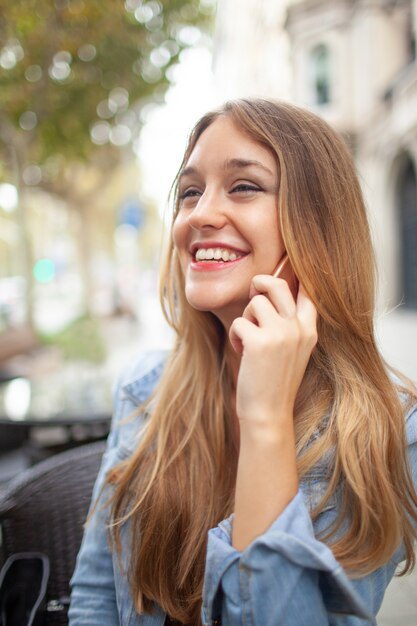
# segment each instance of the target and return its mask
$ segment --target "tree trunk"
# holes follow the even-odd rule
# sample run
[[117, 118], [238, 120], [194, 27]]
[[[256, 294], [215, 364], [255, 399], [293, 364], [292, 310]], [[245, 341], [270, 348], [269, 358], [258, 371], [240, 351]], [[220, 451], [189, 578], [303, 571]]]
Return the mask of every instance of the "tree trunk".
[[78, 230], [76, 238], [80, 268], [80, 275], [82, 283], [83, 301], [84, 310], [87, 315], [92, 314], [93, 289], [94, 287], [92, 277], [92, 249], [90, 212], [87, 203], [79, 201], [76, 205], [72, 202], [72, 207], [79, 217]]
[[28, 221], [27, 191], [23, 182], [22, 173], [22, 168], [25, 161], [26, 146], [18, 140], [9, 146], [14, 175], [14, 183], [16, 187], [18, 196], [18, 202], [16, 210], [16, 218], [19, 235], [19, 248], [18, 248], [21, 272], [24, 279], [24, 294], [26, 317], [26, 322], [32, 330], [34, 327], [34, 287], [33, 264], [33, 250]]

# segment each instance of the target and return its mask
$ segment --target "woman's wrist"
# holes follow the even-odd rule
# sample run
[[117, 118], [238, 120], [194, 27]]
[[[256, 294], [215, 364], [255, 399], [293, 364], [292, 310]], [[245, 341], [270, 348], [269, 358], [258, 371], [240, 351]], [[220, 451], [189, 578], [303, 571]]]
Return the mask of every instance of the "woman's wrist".
[[281, 444], [286, 445], [294, 443], [294, 421], [292, 412], [287, 411], [279, 414], [269, 415], [265, 413], [262, 415], [258, 414], [256, 419], [239, 419], [240, 433], [240, 438], [241, 444], [246, 442], [250, 445], [274, 445], [278, 446]]
[[235, 500], [235, 514], [232, 537], [233, 546], [240, 551], [244, 550], [253, 540], [267, 529], [295, 496], [298, 490], [298, 478], [296, 452], [294, 440], [294, 430], [291, 423], [290, 427], [253, 429], [243, 426], [241, 434]]

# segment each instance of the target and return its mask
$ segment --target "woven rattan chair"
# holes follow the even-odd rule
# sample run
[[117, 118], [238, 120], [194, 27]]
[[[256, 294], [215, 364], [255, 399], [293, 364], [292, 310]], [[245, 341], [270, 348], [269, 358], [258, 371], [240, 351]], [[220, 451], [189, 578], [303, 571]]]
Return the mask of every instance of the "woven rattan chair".
[[46, 554], [50, 561], [50, 575], [47, 592], [47, 603], [46, 626], [59, 626], [67, 624], [67, 601], [69, 594], [69, 581], [75, 565], [76, 556], [82, 539], [83, 527], [88, 510], [93, 486], [106, 442], [100, 441], [63, 452], [26, 470], [17, 478], [12, 481], [0, 498], [1, 549], [3, 562], [11, 555], [18, 552], [38, 552]]

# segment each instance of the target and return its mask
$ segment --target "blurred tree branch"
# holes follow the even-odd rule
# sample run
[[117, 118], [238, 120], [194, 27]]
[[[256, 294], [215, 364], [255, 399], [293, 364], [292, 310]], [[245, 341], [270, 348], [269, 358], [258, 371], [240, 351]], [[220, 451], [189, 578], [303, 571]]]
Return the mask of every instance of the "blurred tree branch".
[[[0, 12], [0, 159], [3, 177], [15, 183], [24, 199], [24, 189], [36, 185], [67, 200], [69, 206], [85, 208], [103, 177], [107, 177], [120, 158], [120, 148], [128, 149], [138, 137], [142, 125], [141, 111], [145, 105], [162, 100], [169, 83], [169, 68], [178, 61], [182, 49], [198, 40], [198, 33], [210, 26], [213, 6], [206, 0], [88, 0], [2, 0]], [[74, 172], [79, 179], [80, 163], [102, 173], [91, 189], [74, 185]], [[28, 242], [28, 233], [23, 233], [22, 241]], [[21, 228], [25, 228], [23, 218]]]
[[10, 139], [10, 127], [25, 137], [32, 161], [45, 166], [50, 157], [57, 154], [69, 159], [89, 158], [92, 150], [98, 148], [91, 140], [90, 129], [95, 122], [105, 121], [112, 127], [125, 124], [136, 134], [140, 127], [140, 109], [145, 103], [161, 98], [169, 84], [166, 70], [177, 61], [181, 49], [185, 47], [190, 27], [208, 25], [209, 17], [200, 12], [198, 0], [151, 0], [147, 2], [132, 0], [123, 3], [119, 0], [44, 0], [2, 0], [0, 19], [0, 93], [1, 126], [5, 125]]

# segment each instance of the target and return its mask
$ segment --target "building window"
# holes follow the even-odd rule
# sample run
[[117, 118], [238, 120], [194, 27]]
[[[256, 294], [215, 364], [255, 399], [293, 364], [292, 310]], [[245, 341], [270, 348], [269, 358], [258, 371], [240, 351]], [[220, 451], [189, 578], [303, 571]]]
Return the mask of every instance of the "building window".
[[310, 57], [311, 72], [313, 88], [313, 100], [315, 105], [323, 105], [329, 103], [331, 99], [330, 60], [330, 54], [328, 46], [323, 44], [319, 44], [312, 49]]
[[398, 194], [400, 219], [402, 279], [402, 301], [405, 307], [413, 309], [417, 309], [417, 179], [415, 167], [410, 157], [407, 158], [399, 178]]

